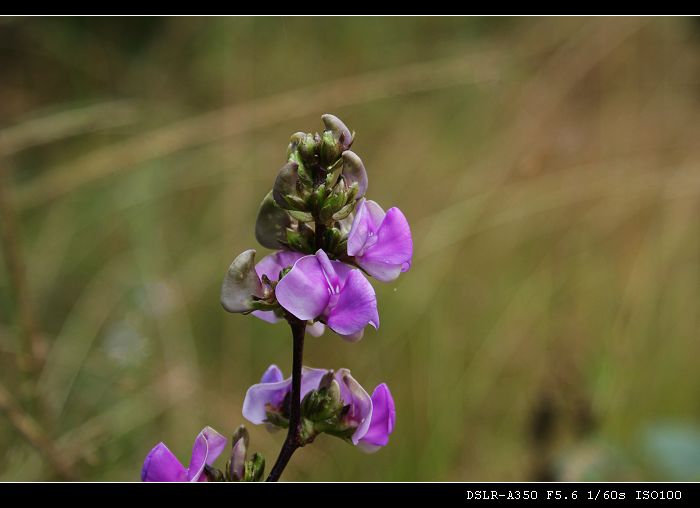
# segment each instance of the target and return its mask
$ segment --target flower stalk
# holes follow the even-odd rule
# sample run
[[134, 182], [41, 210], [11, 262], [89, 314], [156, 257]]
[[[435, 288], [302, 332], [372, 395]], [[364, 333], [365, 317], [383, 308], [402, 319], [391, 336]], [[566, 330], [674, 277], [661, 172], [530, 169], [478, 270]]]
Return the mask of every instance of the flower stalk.
[[304, 342], [306, 327], [306, 322], [298, 319], [293, 316], [288, 316], [287, 319], [291, 327], [293, 340], [292, 385], [290, 400], [289, 423], [288, 433], [275, 463], [266, 481], [277, 482], [295, 451], [304, 445], [301, 434], [301, 384]]

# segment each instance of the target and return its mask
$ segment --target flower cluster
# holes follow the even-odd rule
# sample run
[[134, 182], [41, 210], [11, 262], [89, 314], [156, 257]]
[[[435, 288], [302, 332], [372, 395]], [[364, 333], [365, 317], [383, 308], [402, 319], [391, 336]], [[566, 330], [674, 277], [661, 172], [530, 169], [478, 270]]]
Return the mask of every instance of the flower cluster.
[[[371, 396], [365, 390], [351, 375], [350, 371], [344, 368], [337, 371], [304, 367], [301, 376], [302, 440], [308, 444], [321, 432], [342, 438], [368, 452], [373, 452], [386, 445], [393, 430], [395, 421], [395, 410], [393, 398], [387, 385], [383, 383], [376, 387]], [[275, 365], [271, 365], [262, 376], [261, 382], [250, 387], [246, 394], [243, 405], [243, 416], [254, 424], [266, 423], [274, 426], [288, 427], [289, 407], [292, 378], [283, 379], [282, 371]]]
[[230, 312], [249, 313], [270, 322], [276, 322], [286, 313], [309, 323], [311, 334], [322, 334], [324, 324], [347, 341], [358, 341], [367, 325], [378, 328], [379, 318], [375, 293], [365, 274], [384, 282], [392, 281], [410, 268], [413, 248], [410, 228], [404, 214], [394, 207], [385, 212], [376, 202], [364, 198], [369, 183], [362, 159], [349, 149], [354, 137], [339, 119], [331, 115], [322, 115], [326, 130], [321, 134], [294, 133], [288, 149], [288, 161], [280, 170], [273, 188], [261, 204], [256, 224], [256, 237], [263, 246], [279, 250], [255, 264], [255, 250], [245, 251], [233, 261], [223, 284], [221, 298], [223, 307]]
[[[333, 370], [302, 367], [304, 333], [319, 337], [328, 328], [347, 341], [360, 341], [368, 324], [377, 330], [380, 322], [376, 296], [368, 276], [383, 282], [392, 281], [411, 268], [413, 248], [411, 233], [406, 217], [398, 208], [383, 209], [376, 202], [366, 199], [369, 178], [361, 158], [350, 149], [355, 136], [338, 117], [327, 114], [321, 117], [326, 129], [321, 133], [297, 133], [292, 136], [287, 151], [287, 160], [278, 173], [272, 189], [262, 201], [255, 224], [255, 235], [260, 244], [275, 251], [255, 264], [255, 249], [246, 250], [233, 260], [224, 279], [221, 291], [221, 305], [231, 313], [251, 314], [267, 322], [287, 321], [291, 326], [294, 339], [294, 369], [291, 377], [285, 379], [277, 365], [269, 366], [259, 383], [248, 388], [243, 405], [243, 416], [253, 424], [264, 424], [271, 428], [288, 428], [287, 439], [267, 481], [276, 481], [296, 448], [311, 443], [320, 433], [336, 436], [371, 453], [386, 445], [395, 426], [396, 412], [392, 395], [386, 383], [379, 384], [370, 396], [345, 368]], [[211, 428], [205, 428], [196, 439], [189, 465], [186, 469], [162, 442], [147, 455], [142, 472], [143, 481], [258, 481], [263, 475], [264, 459], [257, 453], [247, 460], [249, 441], [245, 428], [241, 426], [233, 436], [231, 454], [222, 473], [211, 464], [223, 451], [227, 440]]]

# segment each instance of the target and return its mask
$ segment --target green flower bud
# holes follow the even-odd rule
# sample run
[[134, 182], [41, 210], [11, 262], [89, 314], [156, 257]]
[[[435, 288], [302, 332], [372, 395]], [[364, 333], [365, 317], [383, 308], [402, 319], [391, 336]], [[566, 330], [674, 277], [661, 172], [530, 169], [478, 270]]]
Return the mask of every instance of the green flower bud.
[[337, 142], [341, 153], [349, 148], [352, 144], [354, 137], [350, 132], [346, 125], [338, 118], [336, 116], [329, 114], [322, 115], [322, 120], [326, 128], [326, 131], [330, 131]]
[[345, 205], [339, 210], [333, 214], [332, 219], [336, 221], [341, 221], [348, 217], [352, 213], [354, 212], [357, 202], [358, 201], [352, 200]]
[[265, 461], [264, 457], [260, 454], [256, 452], [253, 455], [251, 459], [245, 463], [244, 481], [249, 482], [254, 482], [261, 481], [264, 473], [265, 465]]
[[314, 219], [312, 214], [308, 212], [299, 211], [295, 210], [288, 210], [287, 213], [293, 218], [300, 222], [304, 223], [308, 223], [313, 221]]
[[334, 227], [326, 229], [324, 236], [324, 250], [328, 253], [337, 255], [337, 249], [340, 242], [342, 238], [342, 234], [339, 229]]
[[[272, 194], [277, 205], [284, 209], [290, 209], [291, 198], [297, 197], [298, 170], [299, 164], [293, 161], [288, 161], [279, 171], [274, 183]], [[301, 199], [302, 206], [306, 206], [305, 205]], [[292, 205], [291, 209], [296, 209]]]
[[313, 164], [318, 154], [320, 139], [317, 134], [315, 137], [313, 134], [307, 133], [304, 137], [300, 142], [298, 148], [299, 153], [306, 163]]
[[340, 386], [334, 378], [331, 370], [329, 380], [325, 385], [323, 380], [317, 390], [313, 390], [307, 394], [302, 402], [302, 415], [309, 420], [313, 422], [319, 422], [327, 420], [338, 414], [342, 407], [342, 401], [341, 397]]
[[288, 160], [295, 151], [297, 151], [299, 145], [306, 135], [306, 133], [302, 132], [297, 132], [292, 135], [290, 139], [290, 143], [287, 149], [287, 154]]
[[321, 163], [324, 167], [328, 167], [337, 161], [343, 151], [342, 147], [330, 131], [326, 131], [321, 135], [320, 156]]
[[286, 241], [286, 229], [291, 226], [291, 220], [289, 215], [281, 208], [276, 203], [270, 191], [263, 200], [258, 211], [255, 228], [255, 235], [258, 242], [265, 247], [272, 249], [280, 249], [282, 246], [282, 242]]
[[325, 199], [319, 213], [319, 219], [323, 224], [328, 224], [335, 213], [339, 211], [346, 203], [346, 196], [342, 193], [333, 193]]
[[306, 232], [308, 229], [313, 235], [313, 231], [308, 228], [304, 230], [299, 230], [287, 229], [287, 242], [291, 249], [299, 252], [308, 253], [313, 253], [313, 243], [314, 241], [313, 236], [309, 236]]

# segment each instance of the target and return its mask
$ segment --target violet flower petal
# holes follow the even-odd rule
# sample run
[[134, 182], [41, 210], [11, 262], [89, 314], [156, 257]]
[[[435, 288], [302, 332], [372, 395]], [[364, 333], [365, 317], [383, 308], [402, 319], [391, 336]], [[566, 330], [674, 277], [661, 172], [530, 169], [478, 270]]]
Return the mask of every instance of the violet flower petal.
[[356, 446], [359, 441], [366, 433], [369, 427], [372, 416], [372, 401], [370, 396], [364, 389], [352, 376], [349, 370], [345, 368], [341, 368], [336, 372], [335, 379], [340, 384], [341, 396], [344, 403], [351, 406], [346, 418], [356, 424], [357, 428], [351, 438], [352, 441]]
[[264, 257], [255, 267], [255, 271], [260, 279], [265, 274], [270, 280], [277, 281], [279, 278], [279, 274], [281, 270], [289, 266], [293, 266], [297, 260], [304, 256], [303, 254], [291, 251], [279, 251]]
[[187, 473], [187, 477], [188, 481], [200, 481], [205, 465], [211, 465], [222, 452], [226, 446], [227, 439], [216, 431], [210, 427], [205, 427], [199, 434], [195, 440]]
[[256, 310], [250, 314], [264, 321], [269, 323], [274, 324], [280, 321], [280, 318], [276, 315], [274, 311], [266, 311]]
[[[243, 404], [243, 416], [252, 423], [257, 424], [265, 423], [267, 419], [266, 413], [268, 404], [274, 408], [279, 409], [291, 387], [292, 377], [282, 380], [282, 371], [275, 365], [271, 365], [263, 375], [261, 382], [250, 387], [247, 392]], [[324, 369], [302, 367], [301, 394], [302, 399], [309, 392], [317, 388], [322, 378], [328, 371]]]
[[387, 212], [376, 234], [377, 238], [376, 243], [367, 249], [364, 254], [357, 259], [357, 263], [371, 275], [381, 281], [386, 282], [393, 280], [402, 272], [408, 271], [411, 265], [413, 246], [410, 227], [403, 213], [397, 208], [391, 208]]
[[339, 293], [337, 301], [328, 314], [326, 322], [329, 327], [341, 335], [352, 335], [362, 330], [369, 323], [375, 328], [379, 328], [379, 318], [377, 308], [376, 296], [373, 288], [369, 282], [359, 270], [351, 270], [344, 285]]
[[302, 367], [301, 394], [301, 400], [311, 391], [317, 389], [323, 377], [328, 373], [328, 369], [322, 369], [306, 367]]
[[147, 456], [144, 462], [141, 475], [142, 482], [182, 482], [187, 481], [187, 471], [171, 451], [167, 447], [162, 441], [152, 449]]
[[276, 286], [275, 293], [279, 304], [300, 320], [311, 320], [317, 318], [327, 306], [330, 298], [326, 276], [316, 256], [310, 255], [301, 258], [295, 263], [291, 271], [284, 276]]
[[369, 238], [374, 235], [379, 228], [385, 215], [384, 211], [376, 202], [364, 199], [362, 199], [356, 208], [354, 220], [348, 236], [348, 242], [347, 251], [349, 256], [357, 256], [362, 255]]
[[397, 208], [392, 208], [386, 213], [373, 201], [364, 200], [358, 207], [348, 239], [348, 255], [355, 257], [355, 262], [368, 273], [379, 280], [385, 282], [393, 280], [401, 273], [410, 270], [413, 251], [413, 246], [410, 227], [403, 213]]
[[253, 385], [247, 390], [244, 400], [242, 410], [243, 416], [253, 424], [262, 424], [267, 420], [266, 409], [267, 403], [276, 408], [281, 405], [287, 392], [291, 389], [291, 378], [285, 380], [276, 382], [264, 382]]
[[283, 374], [280, 368], [276, 364], [270, 365], [261, 378], [261, 383], [276, 383], [284, 380]]
[[396, 415], [394, 400], [388, 387], [384, 382], [376, 387], [371, 397], [373, 406], [371, 422], [367, 431], [359, 443], [363, 450], [371, 453], [388, 444], [390, 434], [394, 431]]

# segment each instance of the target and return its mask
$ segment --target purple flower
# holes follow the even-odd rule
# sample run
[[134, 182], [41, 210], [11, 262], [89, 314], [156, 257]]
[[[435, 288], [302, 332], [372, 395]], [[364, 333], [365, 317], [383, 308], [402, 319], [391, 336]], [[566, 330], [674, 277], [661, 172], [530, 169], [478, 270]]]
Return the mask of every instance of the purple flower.
[[357, 265], [364, 269], [369, 274], [381, 281], [386, 282], [396, 279], [400, 273], [408, 271], [411, 265], [413, 246], [410, 228], [404, 214], [397, 208], [391, 208], [385, 213], [376, 202], [369, 200], [363, 200], [357, 205], [353, 224], [348, 237], [347, 250], [349, 256], [353, 256]]
[[[261, 280], [264, 274], [272, 281], [277, 281], [280, 273], [284, 268], [291, 267], [299, 259], [305, 255], [303, 254], [291, 251], [279, 251], [265, 257], [255, 265], [255, 272]], [[277, 323], [281, 318], [273, 311], [253, 311], [253, 315], [269, 323]], [[322, 323], [318, 322], [307, 326], [306, 331], [311, 335], [317, 337], [323, 335], [325, 327]]]
[[282, 307], [301, 320], [312, 320], [319, 319], [347, 340], [356, 341], [362, 337], [364, 327], [369, 324], [378, 329], [379, 321], [375, 292], [371, 285], [360, 271], [338, 261], [331, 261], [323, 250], [318, 250], [315, 255], [305, 256], [296, 261], [292, 269], [278, 283], [275, 290], [277, 300]]
[[207, 481], [207, 477], [204, 473], [205, 465], [211, 465], [222, 452], [226, 445], [227, 439], [210, 427], [205, 427], [199, 434], [195, 440], [189, 465], [186, 469], [162, 441], [153, 448], [146, 458], [142, 469], [141, 478], [143, 482], [198, 482]]
[[[396, 412], [393, 399], [388, 387], [384, 383], [376, 387], [371, 397], [353, 377], [348, 369], [343, 368], [332, 374], [340, 387], [340, 393], [344, 409], [341, 422], [344, 428], [355, 429], [350, 438], [353, 444], [358, 446], [364, 451], [371, 453], [386, 445], [394, 428]], [[286, 415], [287, 410], [284, 406], [291, 389], [292, 378], [283, 379], [282, 371], [275, 365], [271, 365], [262, 376], [260, 383], [252, 386], [247, 391], [243, 405], [243, 416], [254, 424], [268, 423], [268, 412]], [[302, 371], [301, 390], [301, 400], [312, 390], [317, 389], [322, 379], [329, 371], [325, 369], [319, 369], [304, 367]]]

